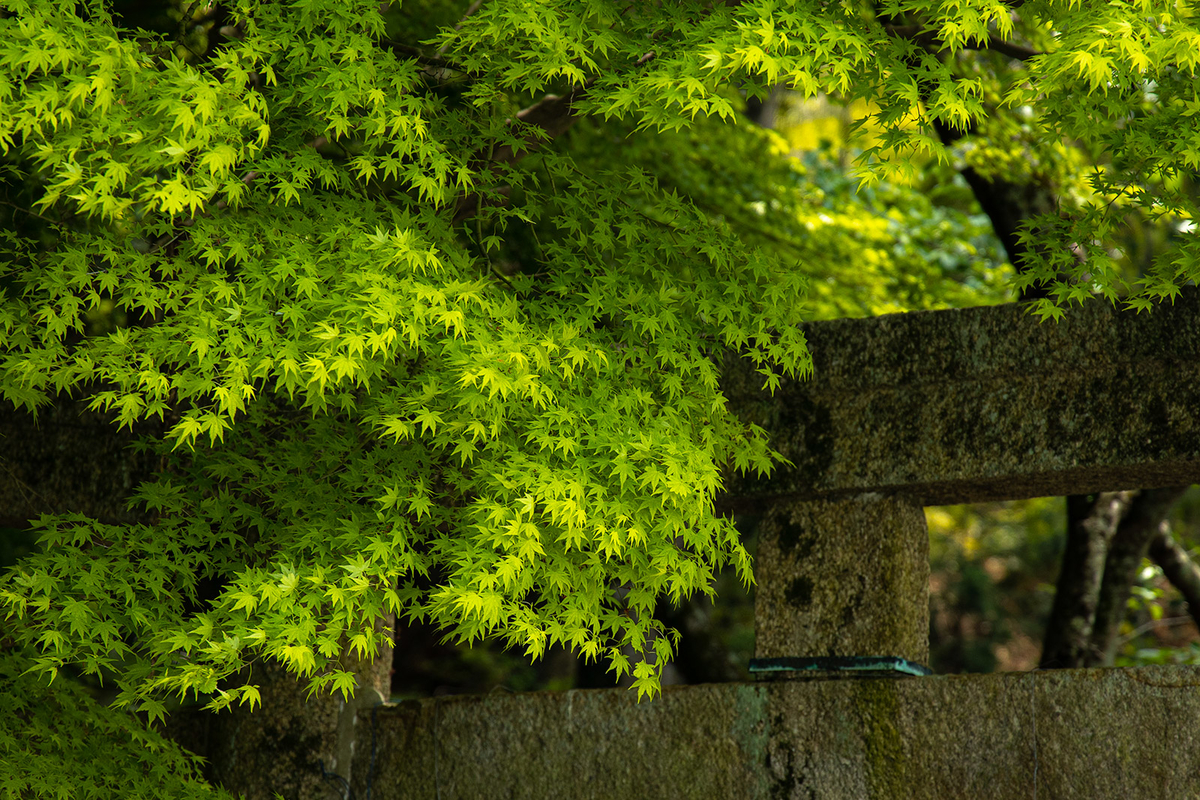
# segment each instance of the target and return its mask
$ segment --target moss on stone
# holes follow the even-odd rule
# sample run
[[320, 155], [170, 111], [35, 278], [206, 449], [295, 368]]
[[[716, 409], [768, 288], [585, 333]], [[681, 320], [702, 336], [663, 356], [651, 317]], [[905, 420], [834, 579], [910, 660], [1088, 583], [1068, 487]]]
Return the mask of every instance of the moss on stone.
[[[710, 685], [668, 689], [655, 701], [638, 703], [634, 694], [615, 690], [451, 698], [404, 703], [376, 713], [371, 795], [375, 800], [439, 797], [597, 800], [618, 797], [658, 797], [733, 800], [812, 797], [827, 800], [1011, 800], [1033, 796], [1035, 771], [1039, 798], [1127, 798], [1200, 797], [1200, 737], [1188, 722], [1200, 716], [1200, 678], [1192, 667], [1159, 667], [1123, 670], [1063, 670], [1038, 673]], [[355, 795], [366, 796], [368, 770], [353, 769]], [[371, 718], [360, 716], [358, 730], [371, 732]], [[371, 753], [364, 741], [356, 752]]]

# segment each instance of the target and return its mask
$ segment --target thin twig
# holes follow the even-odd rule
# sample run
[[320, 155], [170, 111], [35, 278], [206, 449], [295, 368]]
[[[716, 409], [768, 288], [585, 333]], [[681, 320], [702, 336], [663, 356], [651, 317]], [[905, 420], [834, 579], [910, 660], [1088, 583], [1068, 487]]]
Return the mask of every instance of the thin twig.
[[[455, 31], [460, 30], [464, 21], [472, 15], [482, 6], [483, 0], [474, 0], [455, 26]], [[443, 55], [448, 48], [450, 43], [447, 40], [436, 52], [437, 57]]]
[[14, 469], [8, 465], [8, 461], [0, 457], [0, 466], [7, 472], [21, 494], [24, 501], [31, 506], [35, 505], [31, 501], [31, 497], [37, 499], [48, 508], [57, 510], [59, 506], [48, 499], [26, 482], [19, 477]]
[[1155, 629], [1161, 626], [1172, 627], [1194, 621], [1190, 615], [1177, 616], [1179, 617], [1164, 618], [1157, 620], [1152, 620], [1137, 627], [1129, 634], [1118, 640], [1118, 646], [1128, 643], [1142, 634]]
[[21, 211], [33, 217], [40, 219], [48, 224], [57, 225], [62, 224], [60, 221], [52, 220], [29, 209], [6, 200], [0, 200], [0, 204], [6, 205], [16, 210]]

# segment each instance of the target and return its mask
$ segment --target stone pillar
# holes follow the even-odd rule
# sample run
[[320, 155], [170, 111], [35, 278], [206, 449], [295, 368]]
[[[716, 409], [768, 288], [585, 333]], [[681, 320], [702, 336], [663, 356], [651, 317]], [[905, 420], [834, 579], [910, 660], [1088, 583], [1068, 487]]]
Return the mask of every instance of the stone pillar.
[[922, 505], [911, 498], [870, 493], [839, 500], [778, 501], [762, 517], [756, 568], [756, 658], [843, 656], [899, 656], [922, 665], [929, 663], [928, 536]]
[[[203, 777], [245, 800], [271, 800], [280, 796], [289, 800], [324, 800], [346, 796], [354, 772], [369, 772], [371, 753], [371, 730], [362, 731], [362, 719], [369, 719], [369, 713], [360, 713], [389, 698], [393, 651], [387, 646], [370, 662], [345, 653], [343, 663], [357, 674], [358, 687], [349, 701], [343, 701], [340, 693], [323, 692], [309, 696], [306, 682], [284, 668], [277, 660], [263, 659], [252, 666], [252, 682], [260, 688], [262, 705], [254, 710], [239, 705], [222, 712], [210, 712], [197, 707], [181, 709], [167, 716], [165, 733], [182, 746], [206, 759]], [[393, 614], [377, 621], [378, 627], [394, 627]]]

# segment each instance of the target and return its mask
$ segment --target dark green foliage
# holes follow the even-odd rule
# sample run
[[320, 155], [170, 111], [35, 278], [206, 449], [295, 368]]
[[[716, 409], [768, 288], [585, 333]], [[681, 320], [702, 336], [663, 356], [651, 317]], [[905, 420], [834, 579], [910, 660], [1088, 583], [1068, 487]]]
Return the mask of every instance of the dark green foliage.
[[43, 676], [31, 674], [32, 660], [7, 652], [0, 662], [0, 733], [0, 795], [17, 798], [165, 798], [233, 798], [199, 780], [199, 760], [147, 727], [135, 716], [100, 705], [80, 686], [64, 675], [48, 686]]

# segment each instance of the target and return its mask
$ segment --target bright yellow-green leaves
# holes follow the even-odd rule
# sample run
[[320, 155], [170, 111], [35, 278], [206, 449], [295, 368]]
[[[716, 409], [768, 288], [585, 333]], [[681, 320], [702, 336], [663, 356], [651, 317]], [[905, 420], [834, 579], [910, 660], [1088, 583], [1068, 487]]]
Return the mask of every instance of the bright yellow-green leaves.
[[[179, 62], [99, 24], [87, 27], [58, 10], [37, 18], [30, 9], [1, 22], [24, 32], [10, 54], [40, 38], [76, 37], [77, 50], [99, 59], [12, 64], [28, 78], [0, 124], [2, 140], [48, 185], [45, 210], [95, 219], [92, 228], [64, 226], [52, 249], [5, 276], [20, 284], [6, 299], [1, 390], [8, 401], [36, 408], [55, 392], [89, 385], [93, 404], [123, 426], [163, 417], [174, 474], [139, 490], [155, 524], [127, 527], [48, 519], [44, 552], [13, 574], [0, 595], [40, 648], [37, 665], [48, 672], [73, 661], [93, 670], [120, 668], [121, 700], [158, 713], [161, 693], [207, 693], [215, 706], [257, 701], [249, 686], [215, 693], [219, 680], [259, 653], [281, 660], [320, 688], [347, 689], [346, 654], [369, 658], [381, 644], [373, 622], [382, 612], [429, 616], [459, 637], [500, 636], [536, 655], [558, 642], [636, 674], [639, 693], [653, 693], [671, 646], [651, 616], [657, 601], [709, 590], [716, 570], [730, 562], [750, 581], [749, 560], [729, 522], [711, 510], [724, 467], [767, 471], [774, 462], [760, 431], [739, 424], [719, 394], [716, 362], [726, 345], [746, 350], [771, 384], [809, 369], [798, 322], [803, 279], [796, 270], [754, 251], [638, 170], [587, 174], [564, 155], [546, 154], [528, 175], [509, 217], [486, 221], [495, 252], [505, 225], [539, 225], [542, 267], [502, 279], [448, 222], [454, 196], [488, 176], [472, 166], [480, 133], [501, 130], [510, 101], [452, 110], [426, 86], [430, 76], [383, 44], [375, 5], [346, 16], [337, 3], [309, 3], [300, 14], [248, 6], [246, 31], [201, 64]], [[118, 99], [102, 109], [92, 94], [64, 104], [53, 93], [75, 70]], [[206, 610], [187, 611], [198, 573], [224, 576], [227, 587]], [[136, 322], [90, 335], [87, 312], [110, 302]], [[651, 662], [629, 663], [624, 646], [644, 647]], [[573, 75], [573, 67], [539, 72], [547, 80]], [[321, 32], [299, 35], [306, 13]]]
[[73, 17], [36, 3], [28, 11], [4, 20], [0, 63], [19, 84], [6, 79], [0, 92], [0, 146], [6, 151], [18, 141], [45, 177], [46, 188], [39, 205], [49, 209], [62, 199], [86, 215], [112, 220], [147, 211], [194, 214], [220, 197], [237, 178], [235, 170], [267, 143], [270, 132], [266, 102], [250, 87], [249, 75], [261, 55], [248, 47], [221, 53], [213, 67], [222, 71], [222, 80], [172, 61], [160, 63], [148, 57], [134, 40], [118, 37], [112, 28]]
[[[1099, 290], [1141, 305], [1198, 275], [1191, 231], [1152, 274], [1132, 281], [1106, 261], [1103, 245], [1129, 207], [1187, 222], [1197, 212], [1185, 173], [1200, 163], [1196, 26], [1189, 6], [1028, 2], [1016, 10], [992, 0], [886, 3], [877, 16], [854, 4], [757, 0], [741, 3], [490, 0], [431, 44], [388, 35], [420, 28], [400, 4], [338, 0], [236, 3], [237, 29], [211, 51], [182, 59], [167, 40], [65, 4], [8, 2], [0, 26], [0, 146], [46, 224], [39, 241], [6, 240], [0, 271], [0, 398], [32, 410], [63, 392], [80, 392], [122, 426], [161, 419], [164, 476], [138, 490], [146, 523], [119, 527], [75, 517], [45, 519], [44, 549], [0, 583], [0, 602], [47, 673], [70, 663], [117, 672], [123, 700], [159, 714], [164, 693], [206, 692], [215, 706], [258, 702], [251, 686], [216, 691], [218, 682], [261, 654], [284, 662], [318, 689], [349, 690], [352, 659], [372, 657], [382, 640], [374, 621], [384, 613], [429, 617], [461, 640], [497, 636], [535, 656], [560, 643], [634, 677], [639, 694], [653, 694], [673, 640], [652, 618], [656, 603], [711, 591], [716, 571], [731, 565], [750, 582], [749, 556], [712, 503], [730, 471], [768, 473], [776, 462], [762, 431], [739, 421], [720, 392], [720, 364], [730, 349], [752, 361], [768, 391], [811, 370], [799, 322], [808, 315], [875, 313], [995, 297], [999, 273], [976, 222], [918, 202], [885, 183], [857, 195], [822, 162], [790, 164], [771, 135], [732, 126], [741, 97], [783, 84], [867, 102], [878, 137], [861, 162], [873, 178], [921, 168], [920, 153], [965, 161], [1003, 151], [1004, 167], [1063, 179], [1062, 215], [1037, 223], [1042, 264], [1022, 281], [1064, 275], [1063, 302]], [[515, 116], [549, 93], [574, 94], [575, 129], [565, 117], [524, 125]], [[971, 135], [949, 152], [931, 129], [932, 118]], [[1011, 41], [1042, 53], [1022, 61], [982, 49]], [[220, 595], [198, 606], [198, 575], [223, 579]], [[987, 118], [1003, 111], [1021, 119], [1007, 128]], [[1070, 244], [1092, 249], [1085, 269]]]

